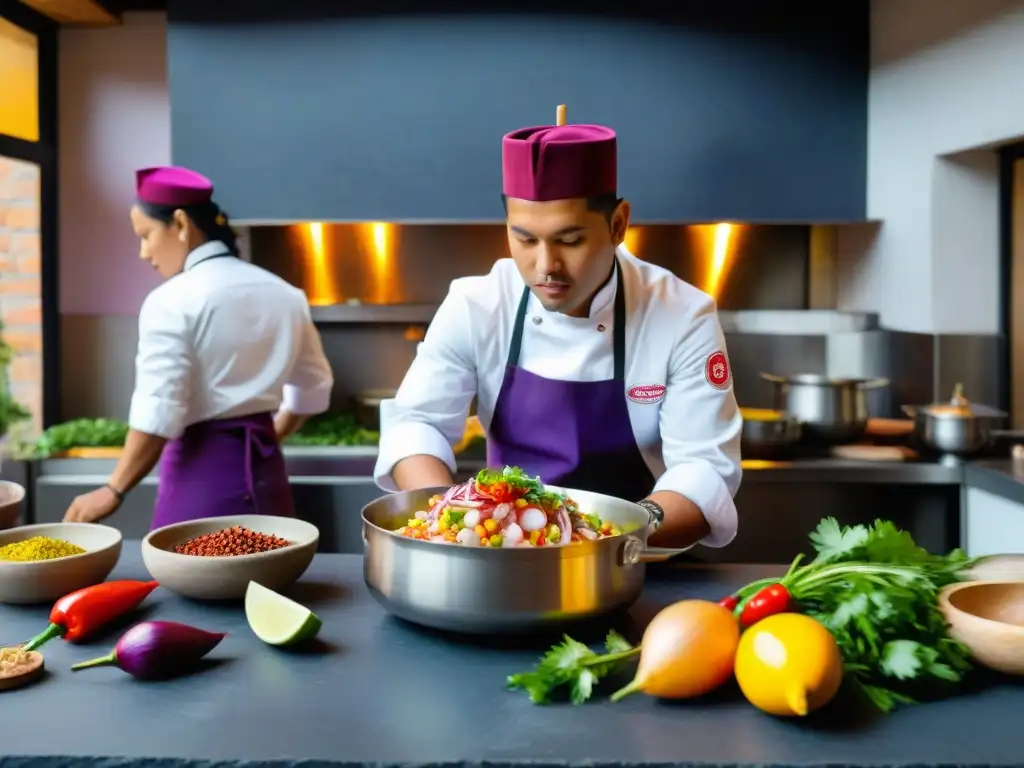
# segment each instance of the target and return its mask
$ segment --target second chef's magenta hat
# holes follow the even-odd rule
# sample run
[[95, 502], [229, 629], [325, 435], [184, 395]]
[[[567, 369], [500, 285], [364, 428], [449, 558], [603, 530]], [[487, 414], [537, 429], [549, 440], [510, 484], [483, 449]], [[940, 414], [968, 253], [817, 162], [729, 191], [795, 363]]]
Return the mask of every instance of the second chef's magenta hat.
[[165, 166], [136, 170], [136, 197], [143, 202], [163, 206], [189, 206], [211, 202], [213, 191], [213, 184], [208, 178], [187, 168], [174, 166]]
[[617, 192], [617, 149], [616, 134], [612, 129], [598, 125], [565, 125], [565, 105], [558, 107], [558, 125], [523, 128], [505, 135], [502, 142], [503, 193], [508, 197], [540, 202], [565, 199], [593, 197]]

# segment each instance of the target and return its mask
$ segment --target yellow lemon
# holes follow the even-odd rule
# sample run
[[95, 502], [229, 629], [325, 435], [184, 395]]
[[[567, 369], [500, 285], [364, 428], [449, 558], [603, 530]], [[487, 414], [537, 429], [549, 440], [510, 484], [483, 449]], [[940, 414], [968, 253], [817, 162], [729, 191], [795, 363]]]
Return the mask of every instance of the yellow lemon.
[[796, 613], [781, 613], [761, 620], [745, 631], [741, 637], [735, 661], [735, 677], [742, 692], [749, 702], [766, 713], [779, 716], [803, 716], [827, 704], [837, 693], [843, 678], [843, 661], [837, 644], [829, 631], [815, 619]]

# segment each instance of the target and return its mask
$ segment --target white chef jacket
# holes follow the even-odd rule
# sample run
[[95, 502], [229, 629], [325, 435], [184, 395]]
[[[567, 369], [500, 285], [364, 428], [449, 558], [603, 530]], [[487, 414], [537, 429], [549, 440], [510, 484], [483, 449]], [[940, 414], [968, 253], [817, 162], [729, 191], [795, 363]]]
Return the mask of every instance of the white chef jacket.
[[[738, 517], [733, 500], [741, 481], [740, 441], [742, 420], [733, 392], [731, 374], [721, 389], [711, 384], [707, 364], [716, 351], [728, 355], [714, 299], [664, 269], [638, 259], [621, 247], [617, 253], [626, 292], [626, 391], [641, 385], [662, 385], [667, 389], [659, 402], [626, 401], [638, 448], [656, 480], [654, 491], [672, 490], [691, 500], [704, 513], [712, 532], [700, 543], [722, 548], [735, 537]], [[476, 395], [478, 416], [485, 432], [489, 427], [503, 378], [516, 312], [525, 285], [512, 259], [499, 259], [487, 275], [456, 279], [438, 310], [394, 399], [382, 401], [380, 449], [374, 479], [384, 491], [397, 491], [390, 471], [403, 458], [421, 454], [435, 456], [456, 471], [453, 446], [462, 438], [471, 401]], [[613, 278], [595, 295], [588, 318], [576, 318], [545, 310], [534, 295], [529, 299], [519, 366], [537, 375], [556, 380], [595, 381], [613, 378], [613, 307], [617, 281]]]
[[304, 293], [268, 271], [237, 258], [214, 258], [199, 264], [204, 258], [229, 251], [224, 242], [210, 241], [193, 250], [186, 259], [185, 269], [149, 293], [140, 309], [135, 389], [130, 404], [129, 425], [132, 429], [170, 439], [178, 438], [189, 425], [202, 421], [276, 411], [282, 405], [295, 414], [316, 414], [327, 410], [334, 379]]

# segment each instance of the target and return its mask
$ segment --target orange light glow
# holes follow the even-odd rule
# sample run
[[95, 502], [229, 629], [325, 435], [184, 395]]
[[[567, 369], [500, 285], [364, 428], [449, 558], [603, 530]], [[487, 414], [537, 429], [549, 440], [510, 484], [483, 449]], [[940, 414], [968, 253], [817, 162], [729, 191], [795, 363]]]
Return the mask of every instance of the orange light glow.
[[335, 304], [343, 299], [336, 293], [328, 260], [328, 250], [325, 243], [324, 223], [314, 222], [305, 225], [309, 245], [308, 252], [310, 260], [310, 267], [311, 277], [307, 291], [308, 299], [311, 305], [319, 306]]
[[625, 235], [623, 244], [629, 253], [635, 256], [639, 256], [639, 251], [642, 246], [644, 232], [642, 227], [634, 227], [628, 227]]
[[717, 224], [692, 226], [688, 229], [696, 239], [697, 251], [707, 254], [707, 260], [702, 282], [701, 289], [717, 300], [720, 298], [731, 264], [733, 254], [736, 252], [738, 236], [742, 229], [740, 225], [722, 222]]
[[372, 303], [387, 304], [395, 302], [397, 298], [392, 295], [395, 284], [394, 275], [394, 252], [397, 230], [397, 224], [384, 222], [372, 222], [361, 225], [360, 247], [369, 250], [371, 257], [369, 261], [372, 281]]

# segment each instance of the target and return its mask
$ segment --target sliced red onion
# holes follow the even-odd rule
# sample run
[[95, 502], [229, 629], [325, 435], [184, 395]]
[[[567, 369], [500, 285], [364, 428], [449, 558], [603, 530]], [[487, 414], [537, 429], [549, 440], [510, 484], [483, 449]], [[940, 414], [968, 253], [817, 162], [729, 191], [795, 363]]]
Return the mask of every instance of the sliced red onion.
[[478, 509], [484, 506], [485, 502], [461, 499], [451, 499], [447, 505], [453, 508]]
[[556, 513], [555, 520], [560, 532], [559, 544], [569, 544], [572, 530], [568, 512], [563, 504], [558, 509]]
[[582, 536], [590, 540], [595, 540], [598, 538], [598, 534], [594, 531], [589, 528], [578, 528], [576, 529], [580, 534]]
[[517, 511], [513, 506], [507, 513], [500, 523], [501, 530], [503, 531], [514, 524], [519, 524]]

